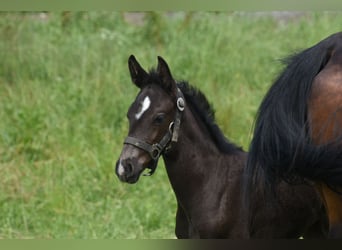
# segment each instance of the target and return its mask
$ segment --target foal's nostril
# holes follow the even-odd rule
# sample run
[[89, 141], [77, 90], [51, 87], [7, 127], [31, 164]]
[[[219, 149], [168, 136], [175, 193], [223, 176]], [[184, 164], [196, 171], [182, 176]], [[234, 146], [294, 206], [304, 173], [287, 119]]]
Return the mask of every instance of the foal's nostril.
[[126, 170], [128, 173], [132, 173], [133, 171], [133, 166], [129, 161], [126, 166]]

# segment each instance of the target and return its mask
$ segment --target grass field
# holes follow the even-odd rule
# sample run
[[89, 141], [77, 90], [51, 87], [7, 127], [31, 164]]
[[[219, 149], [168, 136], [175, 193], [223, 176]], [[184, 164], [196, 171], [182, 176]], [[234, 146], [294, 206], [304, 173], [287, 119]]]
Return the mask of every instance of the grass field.
[[114, 174], [114, 165], [120, 153], [123, 140], [127, 133], [126, 111], [139, 90], [131, 84], [126, 62], [130, 54], [134, 54], [143, 67], [150, 68], [156, 65], [159, 54], [168, 62], [175, 79], [186, 80], [204, 92], [216, 111], [217, 122], [229, 139], [247, 149], [255, 112], [264, 94], [281, 68], [280, 59], [299, 49], [307, 48], [333, 33], [341, 31], [342, 13], [303, 13], [286, 19], [248, 13], [148, 13], [139, 21], [133, 21], [122, 13], [97, 12], [67, 14], [53, 13], [42, 15], [27, 13], [0, 13], [0, 168], [0, 238], [36, 238], [40, 239], [59, 238], [174, 238], [175, 198], [166, 175], [162, 159], [154, 176], [142, 178], [136, 185], [121, 184]]

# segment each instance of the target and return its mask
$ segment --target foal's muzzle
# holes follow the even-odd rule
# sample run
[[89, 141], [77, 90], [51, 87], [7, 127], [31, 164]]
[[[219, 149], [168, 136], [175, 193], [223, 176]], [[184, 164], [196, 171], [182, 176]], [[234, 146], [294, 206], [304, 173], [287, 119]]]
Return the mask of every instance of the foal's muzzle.
[[121, 181], [131, 183], [135, 183], [138, 179], [139, 177], [133, 174], [133, 172], [134, 168], [132, 163], [130, 161], [124, 160], [119, 159], [116, 164], [116, 173], [118, 177]]
[[141, 149], [133, 145], [127, 144], [125, 143], [118, 161], [117, 162], [115, 168], [115, 172], [119, 179], [123, 182], [132, 183], [136, 183], [140, 177], [146, 169], [151, 169], [151, 171], [156, 168], [156, 162], [152, 160], [148, 153]]

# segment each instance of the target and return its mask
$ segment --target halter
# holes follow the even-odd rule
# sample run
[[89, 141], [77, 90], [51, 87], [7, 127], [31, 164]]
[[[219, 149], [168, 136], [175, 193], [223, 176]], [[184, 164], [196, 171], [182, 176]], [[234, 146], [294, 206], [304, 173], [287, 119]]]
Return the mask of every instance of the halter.
[[159, 158], [164, 151], [170, 150], [169, 142], [177, 142], [179, 134], [179, 130], [180, 126], [182, 113], [185, 107], [185, 102], [183, 94], [179, 88], [177, 88], [177, 98], [176, 105], [177, 103], [177, 108], [174, 120], [169, 124], [169, 128], [167, 132], [160, 141], [159, 143], [150, 144], [140, 139], [128, 136], [125, 140], [123, 144], [129, 144], [141, 149], [147, 152], [150, 156], [154, 162], [153, 166], [149, 167], [151, 171], [145, 176], [150, 176], [154, 173]]

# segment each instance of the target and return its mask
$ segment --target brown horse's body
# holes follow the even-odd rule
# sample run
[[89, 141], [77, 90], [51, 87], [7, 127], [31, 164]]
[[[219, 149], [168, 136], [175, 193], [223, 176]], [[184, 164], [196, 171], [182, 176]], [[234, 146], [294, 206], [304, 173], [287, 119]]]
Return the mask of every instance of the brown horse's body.
[[280, 179], [284, 179], [288, 181], [307, 179], [315, 182], [315, 186], [320, 194], [325, 205], [329, 220], [329, 236], [335, 238], [342, 238], [342, 93], [342, 32], [332, 35], [313, 46], [301, 52], [290, 57], [287, 61], [287, 65], [267, 93], [259, 108], [258, 115], [255, 125], [254, 136], [250, 148], [250, 155], [247, 166], [249, 181], [248, 186], [257, 180], [256, 176], [261, 169], [265, 174], [265, 181], [270, 187]]
[[176, 231], [177, 238], [297, 238], [301, 236], [308, 237], [324, 237], [326, 232], [327, 220], [323, 204], [312, 186], [307, 185], [291, 186], [283, 182], [277, 186], [276, 199], [268, 200], [261, 189], [256, 185], [247, 205], [243, 195], [243, 175], [247, 157], [246, 153], [225, 139], [214, 120], [214, 114], [204, 95], [185, 83], [176, 84], [165, 61], [160, 57], [157, 71], [145, 72], [132, 55], [129, 60], [129, 68], [133, 82], [140, 88], [140, 92], [129, 109], [127, 116], [130, 124], [129, 133], [116, 167], [116, 173], [120, 180], [131, 183], [137, 182], [142, 172], [147, 168], [154, 172], [159, 156], [163, 157], [170, 182], [177, 198]]
[[[308, 102], [308, 111], [311, 137], [316, 145], [322, 145], [333, 142], [342, 136], [342, 44], [340, 50], [333, 50], [330, 58], [327, 64], [314, 79], [312, 87], [311, 97]], [[323, 199], [327, 209], [329, 218], [331, 235], [333, 237], [342, 237], [342, 195], [333, 190], [323, 182], [317, 181], [317, 187]], [[337, 149], [340, 145], [336, 145]], [[341, 153], [342, 151], [342, 147], [340, 147]]]

